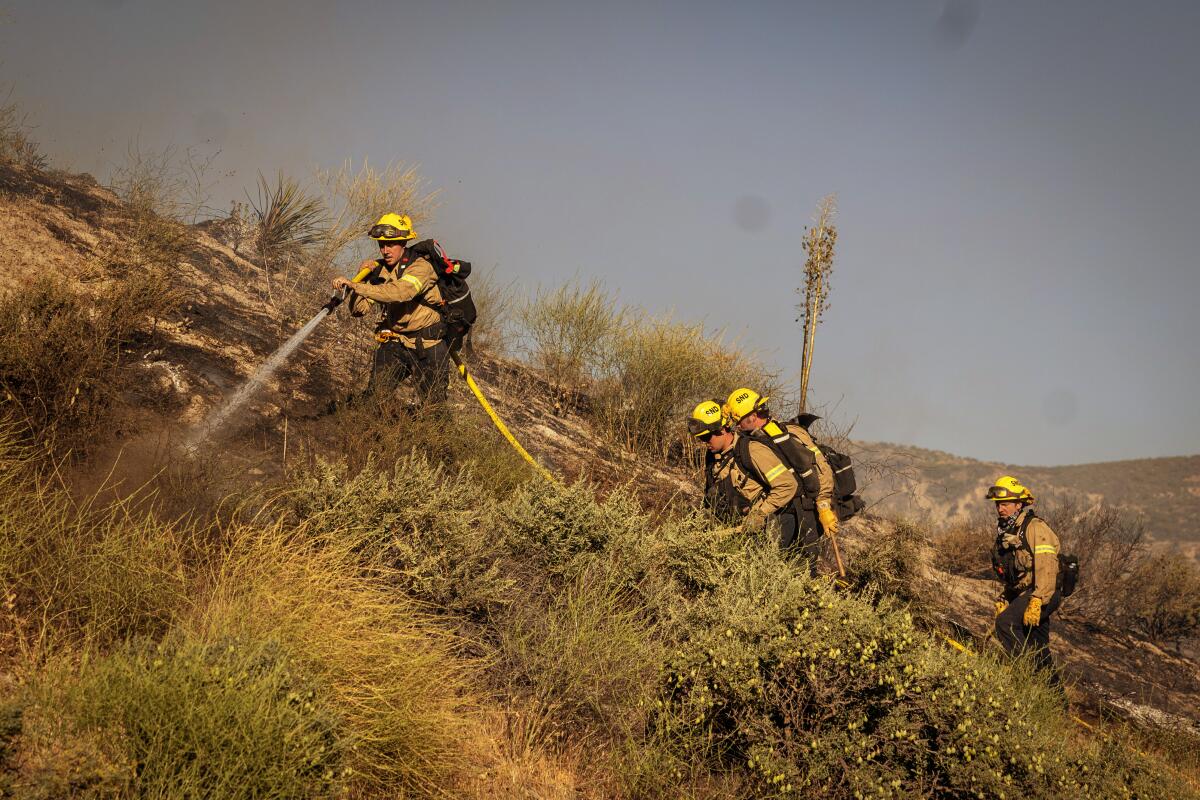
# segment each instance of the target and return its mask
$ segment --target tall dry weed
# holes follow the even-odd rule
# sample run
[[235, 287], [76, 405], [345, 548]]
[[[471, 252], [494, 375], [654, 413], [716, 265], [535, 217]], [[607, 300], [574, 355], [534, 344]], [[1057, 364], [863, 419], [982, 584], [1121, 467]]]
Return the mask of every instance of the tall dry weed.
[[219, 643], [226, 640], [273, 641], [312, 679], [340, 718], [337, 738], [358, 790], [372, 796], [402, 787], [421, 794], [432, 793], [454, 772], [460, 753], [458, 746], [470, 700], [471, 665], [456, 655], [457, 643], [406, 597], [397, 593], [386, 569], [378, 566], [367, 573], [351, 549], [334, 545], [328, 537], [320, 544], [274, 527], [264, 530], [247, 527], [234, 531], [228, 555], [211, 578], [212, 587], [187, 627], [204, 642]]

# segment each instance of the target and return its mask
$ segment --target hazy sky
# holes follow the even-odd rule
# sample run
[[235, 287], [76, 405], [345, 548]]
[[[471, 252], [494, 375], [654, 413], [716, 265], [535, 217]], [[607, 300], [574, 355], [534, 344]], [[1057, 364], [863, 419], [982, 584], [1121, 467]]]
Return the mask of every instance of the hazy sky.
[[791, 376], [801, 361], [794, 291], [804, 257], [798, 242], [821, 196], [838, 193], [840, 231], [831, 308], [819, 333], [813, 380], [816, 402], [831, 402], [860, 438], [910, 443], [979, 458], [1049, 464], [1200, 452], [1200, 267], [1200, 47], [1200, 3], [895, 1], [802, 3], [340, 2], [152, 2], [148, 0], [0, 0], [0, 79], [39, 127], [34, 134], [57, 164], [106, 177], [136, 137], [146, 150], [170, 144], [220, 150], [218, 205], [240, 197], [259, 171], [304, 174], [349, 158], [416, 163], [443, 197], [432, 231], [455, 250], [523, 287], [597, 276], [626, 301], [727, 328]]

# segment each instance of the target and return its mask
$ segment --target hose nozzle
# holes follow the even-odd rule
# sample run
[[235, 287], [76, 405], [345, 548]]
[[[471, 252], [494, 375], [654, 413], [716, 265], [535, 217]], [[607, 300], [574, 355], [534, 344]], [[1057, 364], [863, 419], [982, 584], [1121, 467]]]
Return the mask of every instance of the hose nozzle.
[[344, 302], [349, 292], [348, 288], [343, 290], [340, 294], [335, 294], [330, 297], [327, 303], [322, 306], [322, 310], [332, 313], [336, 308]]

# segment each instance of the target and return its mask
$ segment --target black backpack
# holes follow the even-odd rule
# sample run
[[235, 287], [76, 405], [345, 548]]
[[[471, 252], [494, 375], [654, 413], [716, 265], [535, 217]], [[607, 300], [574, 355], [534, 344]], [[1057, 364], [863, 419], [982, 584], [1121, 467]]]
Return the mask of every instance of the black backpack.
[[[833, 492], [835, 511], [841, 521], [854, 516], [866, 506], [865, 502], [857, 493], [857, 482], [851, 457], [817, 441], [814, 436], [814, 442], [825, 458], [833, 473], [834, 483]], [[787, 422], [791, 424], [796, 424], [808, 431], [810, 424], [821, 417], [803, 412]]]
[[477, 319], [477, 311], [466, 280], [471, 272], [471, 262], [449, 258], [439, 243], [433, 239], [426, 239], [411, 245], [405, 249], [414, 256], [426, 259], [432, 266], [437, 276], [439, 289], [445, 305], [437, 308], [447, 329], [447, 340], [454, 341], [463, 339]]

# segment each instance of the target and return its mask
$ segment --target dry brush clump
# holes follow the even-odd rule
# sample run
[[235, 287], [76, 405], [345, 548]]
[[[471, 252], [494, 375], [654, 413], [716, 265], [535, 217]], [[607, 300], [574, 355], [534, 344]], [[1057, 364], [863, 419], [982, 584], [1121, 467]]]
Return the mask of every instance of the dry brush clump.
[[602, 373], [606, 357], [625, 322], [623, 313], [617, 309], [616, 299], [607, 293], [597, 280], [583, 286], [574, 281], [549, 292], [540, 290], [520, 306], [517, 316], [527, 343], [525, 356], [545, 377], [558, 402], [568, 409], [574, 409], [583, 397], [591, 391], [598, 375]]
[[102, 429], [122, 392], [132, 387], [134, 356], [154, 339], [157, 322], [172, 312], [181, 298], [159, 275], [135, 272], [105, 283], [89, 295], [59, 279], [43, 279], [27, 286], [0, 294], [0, 413], [24, 427], [30, 436], [42, 442], [47, 453], [58, 454], [88, 449]]
[[49, 164], [38, 144], [32, 139], [32, 129], [26, 116], [15, 102], [8, 102], [6, 97], [6, 102], [0, 105], [0, 162], [8, 162], [34, 169], [45, 169]]
[[723, 398], [737, 386], [754, 386], [765, 394], [774, 394], [779, 380], [756, 355], [726, 340], [724, 332], [708, 330], [703, 324], [680, 321], [669, 314], [654, 316], [635, 309], [621, 309], [599, 282], [582, 285], [575, 282], [550, 292], [539, 292], [522, 306], [519, 313], [520, 334], [530, 342], [526, 356], [547, 380], [561, 407], [584, 410], [614, 444], [657, 458], [677, 461], [695, 457], [682, 436], [682, 419], [697, 402], [708, 397]]

